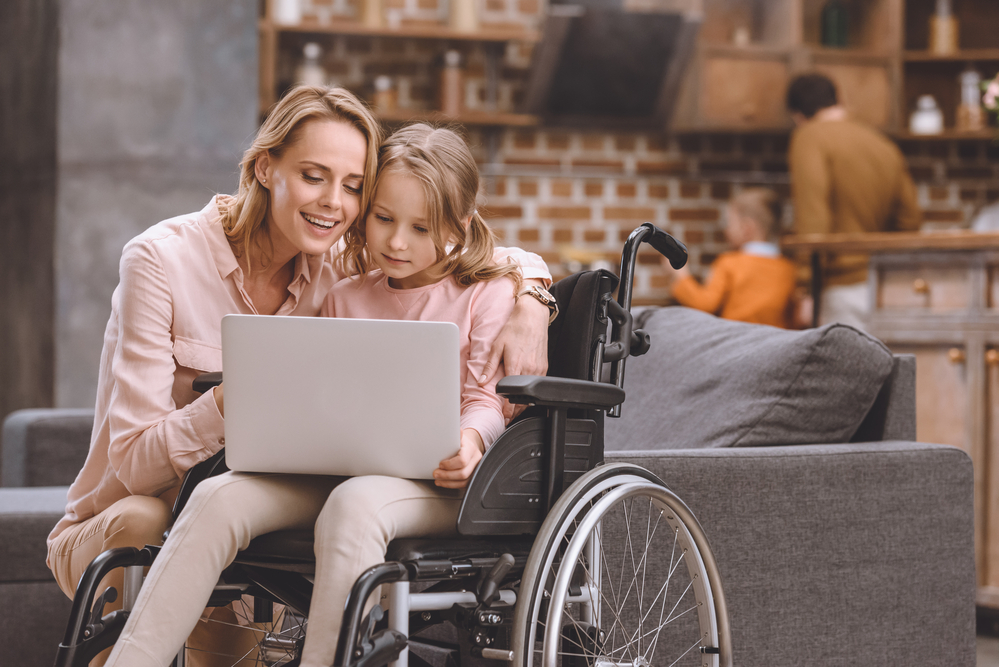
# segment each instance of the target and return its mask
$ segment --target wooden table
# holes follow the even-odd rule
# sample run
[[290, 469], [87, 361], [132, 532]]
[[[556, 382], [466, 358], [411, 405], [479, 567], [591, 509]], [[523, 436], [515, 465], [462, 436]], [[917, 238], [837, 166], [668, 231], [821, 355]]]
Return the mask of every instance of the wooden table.
[[[870, 302], [869, 330], [897, 353], [911, 353], [917, 357], [917, 437], [920, 441], [950, 444], [965, 450], [973, 460], [975, 480], [975, 534], [979, 605], [999, 609], [999, 233], [946, 232], [809, 235], [788, 236], [782, 244], [785, 250], [809, 254], [813, 267], [819, 270], [826, 253], [869, 253], [868, 290]], [[817, 295], [815, 313], [821, 296], [821, 270], [814, 272], [813, 289]]]

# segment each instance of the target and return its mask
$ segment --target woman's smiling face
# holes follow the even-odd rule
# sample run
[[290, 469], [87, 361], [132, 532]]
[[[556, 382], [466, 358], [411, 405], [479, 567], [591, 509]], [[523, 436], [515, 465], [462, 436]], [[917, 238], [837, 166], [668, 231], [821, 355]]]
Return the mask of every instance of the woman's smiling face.
[[294, 142], [286, 146], [280, 157], [265, 154], [257, 159], [256, 172], [258, 180], [271, 192], [270, 205], [267, 214], [267, 230], [274, 249], [274, 260], [282, 265], [300, 252], [317, 256], [328, 251], [359, 214], [366, 154], [366, 139], [356, 127], [344, 122], [324, 120], [306, 121], [298, 131]]

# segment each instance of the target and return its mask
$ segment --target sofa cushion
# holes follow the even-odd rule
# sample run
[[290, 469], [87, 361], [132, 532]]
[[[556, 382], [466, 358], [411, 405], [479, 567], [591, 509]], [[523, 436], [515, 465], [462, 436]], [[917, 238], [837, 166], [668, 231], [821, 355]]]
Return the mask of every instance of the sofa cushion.
[[32, 488], [0, 488], [0, 558], [0, 584], [8, 582], [54, 582], [53, 576], [45, 563], [47, 555], [47, 536], [64, 513], [68, 487], [36, 487]]
[[39, 408], [18, 410], [7, 415], [3, 422], [2, 437], [0, 441], [0, 485], [8, 487], [71, 485], [82, 467], [88, 453], [94, 418], [94, 409]]
[[649, 354], [628, 360], [624, 387], [628, 395], [620, 419], [607, 419], [605, 448], [610, 451], [833, 443], [848, 442], [870, 409], [893, 366], [893, 355], [879, 340], [849, 326], [836, 324], [803, 331], [789, 331], [766, 326], [730, 321], [683, 307], [651, 309], [639, 315], [639, 324], [652, 336]]

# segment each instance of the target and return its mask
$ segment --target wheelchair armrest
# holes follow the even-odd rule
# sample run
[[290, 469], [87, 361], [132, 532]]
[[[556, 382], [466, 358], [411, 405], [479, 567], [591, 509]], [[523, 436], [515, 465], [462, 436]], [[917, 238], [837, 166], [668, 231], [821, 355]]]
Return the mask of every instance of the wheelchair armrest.
[[528, 403], [545, 406], [586, 409], [607, 409], [620, 404], [626, 399], [624, 390], [612, 384], [565, 378], [532, 376], [506, 376], [497, 385], [496, 392], [505, 397], [512, 403]]
[[223, 380], [223, 372], [210, 372], [198, 375], [192, 383], [192, 389], [197, 392], [202, 394], [211, 389], [221, 384]]

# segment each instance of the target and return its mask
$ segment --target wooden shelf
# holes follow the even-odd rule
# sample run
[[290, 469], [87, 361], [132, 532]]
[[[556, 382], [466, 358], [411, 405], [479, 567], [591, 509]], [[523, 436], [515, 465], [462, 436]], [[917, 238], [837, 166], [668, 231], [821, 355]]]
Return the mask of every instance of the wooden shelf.
[[783, 249], [797, 251], [864, 252], [880, 251], [945, 250], [999, 249], [999, 232], [980, 233], [961, 230], [957, 231], [917, 232], [840, 233], [836, 234], [810, 234], [792, 235], [782, 238], [780, 244]]
[[310, 23], [298, 25], [277, 25], [263, 18], [260, 22], [261, 30], [289, 33], [354, 35], [378, 37], [431, 39], [486, 42], [502, 42], [517, 41], [533, 43], [539, 40], [541, 34], [537, 31], [514, 28], [499, 27], [493, 28], [485, 27], [475, 32], [458, 32], [444, 25], [432, 24], [404, 24], [396, 28], [372, 28], [353, 21], [335, 21], [324, 25]]
[[467, 111], [457, 116], [448, 116], [438, 111], [424, 111], [408, 109], [399, 109], [391, 111], [376, 111], [376, 116], [383, 121], [390, 123], [424, 122], [441, 123], [458, 123], [463, 125], [480, 126], [519, 126], [524, 127], [535, 126], [540, 123], [539, 117], [534, 115], [496, 112], [476, 111]]
[[781, 126], [720, 126], [678, 126], [673, 129], [673, 133], [679, 135], [729, 134], [737, 134], [759, 136], [784, 136], [789, 135], [793, 128], [791, 125]]
[[921, 134], [914, 134], [908, 131], [900, 131], [892, 132], [891, 136], [898, 140], [935, 141], [971, 140], [982, 141], [991, 141], [999, 139], [999, 129], [993, 128], [980, 131], [969, 132], [950, 129], [938, 134], [927, 135]]
[[754, 43], [743, 46], [737, 46], [732, 44], [718, 43], [705, 43], [700, 46], [702, 52], [707, 56], [756, 59], [788, 59], [791, 55], [791, 48]]
[[844, 62], [848, 63], [863, 62], [872, 62], [880, 64], [888, 63], [892, 55], [882, 50], [859, 48], [835, 48], [816, 46], [808, 46], [808, 51], [814, 59], [826, 62]]
[[903, 59], [908, 62], [955, 62], [978, 61], [999, 61], [999, 49], [995, 48], [988, 49], [967, 49], [958, 51], [951, 54], [939, 54], [928, 51], [909, 50], [903, 53]]

